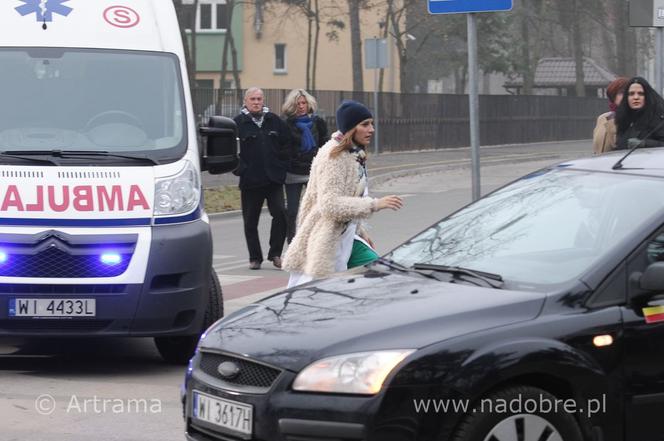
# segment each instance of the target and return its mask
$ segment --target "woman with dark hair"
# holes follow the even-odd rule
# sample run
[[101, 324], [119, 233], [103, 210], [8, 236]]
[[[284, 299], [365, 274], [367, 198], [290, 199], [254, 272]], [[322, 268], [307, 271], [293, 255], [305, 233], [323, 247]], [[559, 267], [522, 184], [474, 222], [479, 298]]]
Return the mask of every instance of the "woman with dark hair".
[[622, 101], [625, 87], [630, 79], [623, 77], [618, 77], [611, 82], [607, 87], [606, 92], [609, 103], [609, 112], [604, 113], [597, 118], [596, 126], [593, 132], [593, 154], [601, 154], [613, 150], [616, 146], [616, 135], [615, 112], [618, 106]]
[[664, 146], [664, 100], [650, 85], [643, 77], [633, 77], [627, 84], [624, 93], [625, 97], [618, 107], [616, 113], [617, 137], [617, 149], [628, 149], [636, 146], [649, 147]]

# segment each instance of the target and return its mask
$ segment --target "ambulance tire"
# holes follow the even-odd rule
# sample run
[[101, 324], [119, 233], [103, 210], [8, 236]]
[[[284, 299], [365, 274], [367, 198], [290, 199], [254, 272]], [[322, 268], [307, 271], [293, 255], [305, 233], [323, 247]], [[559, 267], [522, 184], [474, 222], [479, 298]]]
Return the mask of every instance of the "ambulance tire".
[[[156, 337], [155, 342], [157, 349], [164, 360], [169, 363], [176, 364], [187, 364], [193, 355], [200, 337], [200, 334], [189, 336]], [[223, 317], [223, 295], [221, 285], [215, 270], [211, 268], [208, 295], [208, 301], [205, 312], [203, 325], [201, 333], [219, 319]]]

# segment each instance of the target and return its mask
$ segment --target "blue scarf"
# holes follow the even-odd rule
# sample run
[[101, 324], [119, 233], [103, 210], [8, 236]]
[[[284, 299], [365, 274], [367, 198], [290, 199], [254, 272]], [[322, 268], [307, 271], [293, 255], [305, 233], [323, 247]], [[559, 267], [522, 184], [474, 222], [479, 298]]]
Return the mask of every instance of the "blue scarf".
[[296, 118], [295, 123], [296, 127], [300, 130], [302, 134], [301, 139], [301, 152], [305, 153], [309, 152], [316, 147], [316, 143], [313, 136], [311, 130], [313, 126], [313, 119], [308, 115], [304, 115]]

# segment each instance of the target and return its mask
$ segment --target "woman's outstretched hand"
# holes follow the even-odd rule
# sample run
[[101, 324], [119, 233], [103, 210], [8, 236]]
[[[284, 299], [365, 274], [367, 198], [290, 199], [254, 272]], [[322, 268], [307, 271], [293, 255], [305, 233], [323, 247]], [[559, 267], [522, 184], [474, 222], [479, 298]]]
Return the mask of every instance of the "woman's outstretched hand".
[[403, 200], [399, 196], [393, 195], [389, 195], [376, 200], [375, 206], [377, 211], [388, 208], [395, 210], [402, 208], [403, 204]]

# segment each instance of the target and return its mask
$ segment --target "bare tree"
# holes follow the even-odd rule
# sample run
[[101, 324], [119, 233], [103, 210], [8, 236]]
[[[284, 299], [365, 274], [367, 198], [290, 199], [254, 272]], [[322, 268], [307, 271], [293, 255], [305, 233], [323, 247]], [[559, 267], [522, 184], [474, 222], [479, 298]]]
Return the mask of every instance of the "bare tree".
[[227, 0], [226, 7], [227, 7], [226, 22], [225, 26], [226, 31], [222, 53], [221, 66], [221, 80], [218, 109], [221, 109], [222, 99], [223, 99], [224, 83], [228, 70], [228, 50], [231, 49], [232, 69], [232, 74], [235, 81], [235, 88], [237, 92], [237, 98], [238, 102], [242, 102], [241, 87], [237, 57], [237, 51], [235, 46], [232, 28], [232, 19], [236, 4], [235, 0]]
[[352, 85], [354, 91], [364, 91], [363, 78], [362, 47], [361, 33], [360, 10], [364, 0], [347, 0], [348, 4], [350, 20], [351, 45], [352, 63]]
[[[192, 6], [183, 5], [182, 0], [173, 0], [180, 27], [180, 32], [183, 43], [188, 74], [190, 86], [194, 87], [195, 83], [196, 65], [196, 13], [198, 6], [199, 0], [195, 0]], [[187, 37], [186, 29], [191, 29], [190, 38]]]
[[[411, 7], [422, 7], [416, 0], [403, 0], [396, 5], [395, 0], [386, 0], [386, 14], [384, 32], [384, 37], [392, 36], [396, 45], [399, 59], [399, 65], [400, 89], [402, 93], [406, 91], [407, 83], [406, 75], [408, 70], [409, 55], [408, 50], [409, 49], [408, 42], [410, 33], [415, 31], [421, 24], [422, 20], [414, 16], [408, 17], [408, 12]], [[382, 91], [382, 77], [383, 73], [381, 70], [381, 79], [380, 88]], [[419, 45], [420, 47], [428, 37], [428, 34]]]

